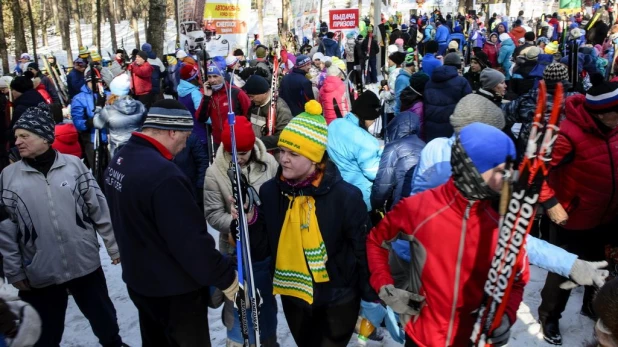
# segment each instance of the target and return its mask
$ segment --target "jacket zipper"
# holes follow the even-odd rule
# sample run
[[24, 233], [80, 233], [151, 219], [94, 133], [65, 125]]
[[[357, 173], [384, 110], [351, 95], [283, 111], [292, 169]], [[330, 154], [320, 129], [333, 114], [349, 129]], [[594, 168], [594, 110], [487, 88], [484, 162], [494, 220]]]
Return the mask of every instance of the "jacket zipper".
[[[48, 178], [44, 174], [44, 178], [46, 183], [46, 187], [52, 223], [56, 232], [59, 250], [62, 257], [62, 261], [65, 269], [65, 273], [64, 274], [66, 278], [70, 278], [70, 274], [68, 271], [68, 263], [63, 245], [64, 240], [63, 240], [58, 223], [57, 216], [55, 209], [54, 201], [52, 197], [50, 185]], [[54, 168], [49, 168], [48, 175], [49, 175]]]
[[456, 274], [454, 288], [453, 302], [451, 310], [451, 315], [445, 345], [446, 347], [450, 346], [450, 342], [452, 338], [455, 317], [459, 291], [459, 284], [461, 272], [461, 265], [464, 251], [465, 247], [465, 241], [467, 225], [467, 221], [469, 218], [469, 214], [474, 201], [470, 201], [467, 206], [464, 215], [462, 222], [462, 226], [456, 267]]

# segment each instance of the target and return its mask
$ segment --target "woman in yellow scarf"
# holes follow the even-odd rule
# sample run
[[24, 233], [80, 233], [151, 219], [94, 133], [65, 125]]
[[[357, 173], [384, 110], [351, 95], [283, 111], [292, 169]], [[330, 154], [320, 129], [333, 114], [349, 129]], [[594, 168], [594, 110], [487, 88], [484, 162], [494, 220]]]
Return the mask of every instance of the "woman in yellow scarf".
[[378, 300], [376, 293], [369, 287], [365, 245], [369, 221], [362, 195], [359, 189], [343, 181], [338, 169], [326, 156], [327, 126], [317, 101], [309, 101], [305, 107], [306, 112], [299, 114], [288, 124], [281, 134], [278, 142], [281, 152], [279, 170], [276, 177], [262, 185], [260, 192], [262, 204], [259, 208], [248, 212], [252, 252], [266, 250], [275, 261], [273, 272], [273, 294], [280, 294], [286, 320], [296, 344], [301, 347], [346, 346], [352, 336], [359, 311], [361, 299], [372, 302]]

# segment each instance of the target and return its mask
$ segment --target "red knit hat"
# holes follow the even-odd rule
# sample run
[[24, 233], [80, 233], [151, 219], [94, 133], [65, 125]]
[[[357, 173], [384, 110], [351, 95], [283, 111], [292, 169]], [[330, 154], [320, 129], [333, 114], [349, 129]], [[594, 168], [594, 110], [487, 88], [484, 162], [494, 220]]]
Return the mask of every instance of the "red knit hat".
[[198, 68], [196, 65], [190, 64], [182, 64], [181, 68], [180, 69], [180, 78], [183, 80], [189, 81], [195, 78], [198, 74]]
[[[252, 124], [243, 116], [236, 116], [235, 130], [237, 151], [242, 152], [246, 152], [252, 150], [255, 143], [256, 138], [254, 133]], [[231, 154], [232, 150], [230, 128], [229, 123], [225, 119], [221, 135], [222, 143], [224, 147], [224, 150]]]

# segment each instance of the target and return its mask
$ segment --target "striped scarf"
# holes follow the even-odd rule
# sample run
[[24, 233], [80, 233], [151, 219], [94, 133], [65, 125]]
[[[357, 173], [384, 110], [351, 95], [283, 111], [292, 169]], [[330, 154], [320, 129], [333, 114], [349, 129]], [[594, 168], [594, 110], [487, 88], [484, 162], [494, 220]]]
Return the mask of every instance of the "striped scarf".
[[313, 303], [313, 280], [317, 283], [329, 282], [329, 277], [325, 266], [328, 259], [326, 249], [321, 234], [315, 212], [315, 199], [310, 196], [298, 196], [294, 197], [288, 196], [290, 201], [283, 225], [278, 247], [273, 285], [273, 294], [287, 295], [299, 298], [311, 304]]

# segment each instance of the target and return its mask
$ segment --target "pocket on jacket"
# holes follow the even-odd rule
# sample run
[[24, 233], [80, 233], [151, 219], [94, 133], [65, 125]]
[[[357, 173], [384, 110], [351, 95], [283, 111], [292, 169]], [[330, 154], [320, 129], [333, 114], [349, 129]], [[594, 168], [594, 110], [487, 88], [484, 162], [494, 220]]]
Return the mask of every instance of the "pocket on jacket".
[[53, 284], [54, 280], [53, 279], [52, 263], [49, 259], [45, 259], [45, 254], [43, 250], [38, 249], [34, 256], [29, 264], [24, 264], [24, 269], [27, 277], [30, 282], [33, 286], [42, 285], [46, 285]]

